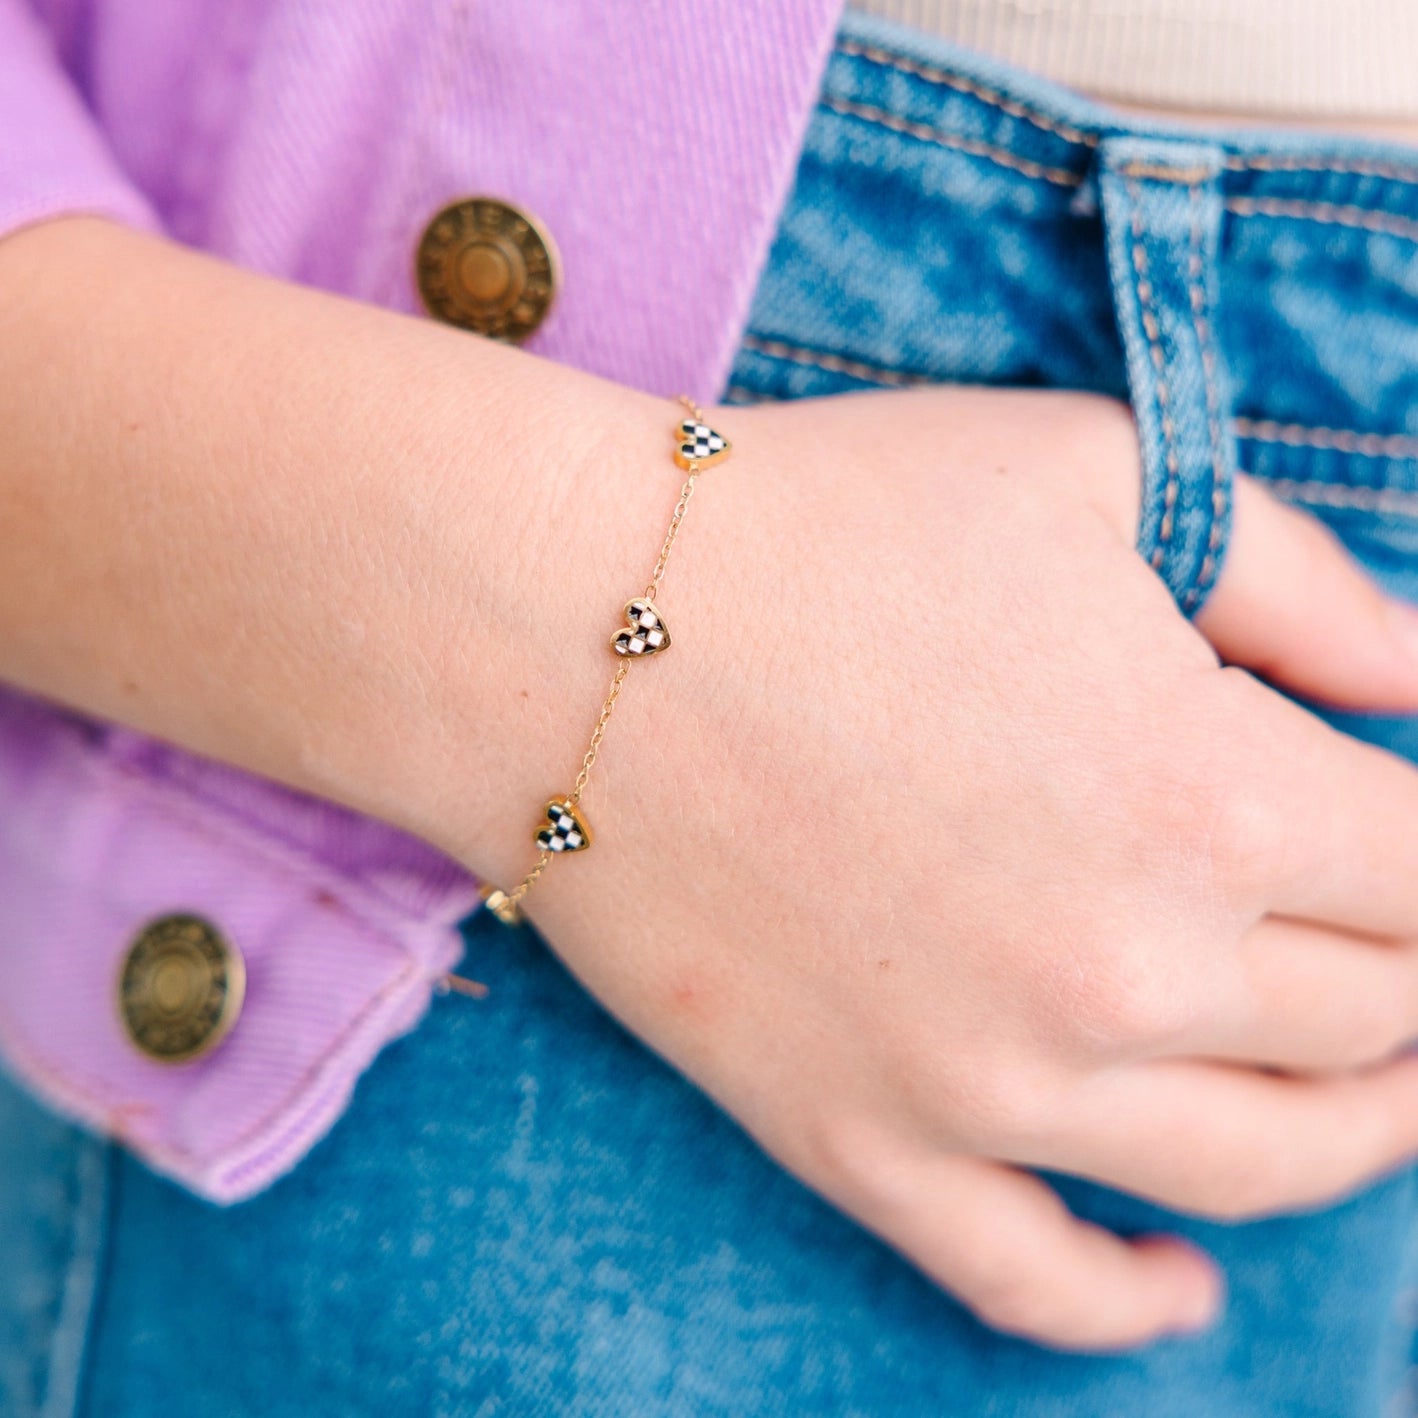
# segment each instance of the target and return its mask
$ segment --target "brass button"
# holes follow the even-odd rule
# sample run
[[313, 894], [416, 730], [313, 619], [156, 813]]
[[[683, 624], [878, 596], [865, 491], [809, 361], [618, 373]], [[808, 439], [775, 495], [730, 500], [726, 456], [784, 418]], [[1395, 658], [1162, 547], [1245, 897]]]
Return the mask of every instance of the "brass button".
[[245, 968], [241, 954], [207, 919], [179, 912], [153, 920], [137, 936], [125, 957], [120, 980], [120, 1010], [126, 1032], [135, 1046], [148, 1057], [163, 1062], [185, 1062], [210, 1052], [226, 1037], [241, 1011], [245, 987]]
[[491, 337], [518, 344], [526, 339], [544, 322], [560, 281], [559, 260], [550, 235], [530, 213], [497, 199], [473, 196], [439, 210], [424, 229], [417, 251], [416, 276], [421, 299], [428, 312], [442, 321]]

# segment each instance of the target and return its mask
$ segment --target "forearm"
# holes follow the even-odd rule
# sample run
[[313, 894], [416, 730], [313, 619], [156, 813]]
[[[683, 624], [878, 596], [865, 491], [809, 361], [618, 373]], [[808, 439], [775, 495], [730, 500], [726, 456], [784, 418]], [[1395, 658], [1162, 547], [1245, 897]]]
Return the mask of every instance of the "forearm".
[[543, 733], [573, 741], [580, 730], [559, 710], [567, 694], [593, 704], [604, 664], [594, 653], [597, 610], [614, 603], [637, 552], [652, 544], [663, 509], [635, 492], [665, 421], [639, 417], [633, 406], [654, 401], [481, 340], [241, 271], [101, 222], [75, 219], [28, 230], [0, 245], [0, 679], [386, 818], [475, 857], [482, 841], [506, 838], [506, 806], [543, 790], [535, 749]]

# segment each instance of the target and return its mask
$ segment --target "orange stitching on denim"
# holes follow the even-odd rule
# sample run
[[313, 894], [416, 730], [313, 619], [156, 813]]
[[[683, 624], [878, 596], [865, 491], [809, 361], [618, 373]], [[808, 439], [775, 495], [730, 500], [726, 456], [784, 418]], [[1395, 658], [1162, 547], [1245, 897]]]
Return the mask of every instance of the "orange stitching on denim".
[[1007, 97], [1000, 92], [953, 72], [929, 65], [883, 49], [844, 39], [837, 46], [839, 52], [906, 73], [922, 79], [980, 99], [1010, 115], [1024, 120], [1044, 131], [1083, 146], [1097, 147], [1099, 136], [1062, 123]]
[[773, 402], [778, 400], [778, 396], [743, 385], [734, 383], [730, 383], [724, 391], [724, 398], [740, 404], [750, 404], [764, 402]]
[[[1046, 114], [956, 72], [926, 64], [878, 47], [843, 39], [836, 47], [838, 52], [900, 71], [978, 99], [1042, 130], [1084, 147], [1097, 148], [1102, 136], [1056, 120]], [[1321, 155], [1236, 154], [1225, 157], [1225, 167], [1231, 171], [1268, 171], [1349, 174], [1383, 178], [1418, 186], [1418, 166], [1359, 158], [1326, 157]]]
[[1197, 599], [1208, 589], [1216, 575], [1227, 503], [1227, 482], [1222, 450], [1222, 422], [1216, 376], [1217, 365], [1211, 331], [1202, 250], [1202, 208], [1200, 187], [1193, 183], [1188, 190], [1191, 213], [1189, 272], [1189, 298], [1202, 361], [1212, 463], [1211, 522], [1207, 547], [1192, 595]]
[[1128, 178], [1127, 188], [1132, 206], [1130, 226], [1133, 239], [1131, 258], [1137, 279], [1136, 288], [1142, 321], [1156, 378], [1156, 396], [1166, 454], [1165, 461], [1167, 472], [1157, 546], [1149, 559], [1155, 571], [1161, 569], [1174, 529], [1174, 511], [1179, 492], [1180, 466], [1175, 444], [1175, 426], [1170, 409], [1171, 392], [1165, 373], [1165, 358], [1161, 347], [1160, 328], [1152, 306], [1153, 292], [1140, 212], [1141, 195], [1136, 178]]
[[827, 96], [821, 102], [823, 107], [837, 113], [855, 117], [924, 141], [986, 159], [1031, 178], [1042, 179], [1062, 187], [1075, 188], [1081, 185], [1082, 177], [1065, 169], [1047, 166], [1019, 157], [1005, 149], [955, 135], [934, 127], [904, 119], [884, 109]]
[[847, 375], [861, 380], [889, 387], [904, 387], [930, 382], [922, 376], [903, 373], [834, 354], [776, 340], [747, 335], [742, 342], [745, 348], [763, 355]]
[[1255, 154], [1227, 156], [1226, 167], [1233, 171], [1248, 171], [1314, 172], [1373, 176], [1397, 181], [1410, 185], [1418, 185], [1418, 167], [1364, 159], [1325, 158], [1320, 156]]
[[1300, 219], [1363, 229], [1418, 242], [1418, 221], [1347, 204], [1267, 198], [1232, 197], [1226, 199], [1226, 208], [1240, 216], [1257, 216]]
[[1292, 446], [1344, 452], [1369, 457], [1398, 459], [1418, 458], [1418, 437], [1403, 435], [1382, 435], [1357, 431], [1244, 418], [1235, 418], [1232, 423], [1237, 435], [1248, 440], [1279, 443]]
[[1359, 510], [1418, 517], [1418, 492], [1391, 488], [1356, 487], [1306, 480], [1264, 479], [1265, 484], [1273, 494], [1283, 499], [1346, 510]]
[[1164, 163], [1136, 160], [1119, 165], [1118, 171], [1126, 176], [1193, 186], [1201, 182], [1208, 181], [1213, 175], [1213, 168], [1201, 165], [1194, 165], [1190, 167], [1176, 167]]

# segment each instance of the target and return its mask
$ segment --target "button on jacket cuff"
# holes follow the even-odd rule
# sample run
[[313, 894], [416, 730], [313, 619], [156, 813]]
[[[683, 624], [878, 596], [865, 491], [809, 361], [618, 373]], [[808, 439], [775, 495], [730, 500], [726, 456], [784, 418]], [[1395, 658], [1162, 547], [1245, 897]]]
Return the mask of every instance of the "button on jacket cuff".
[[[256, 1193], [295, 1164], [339, 1116], [360, 1073], [385, 1044], [421, 1019], [438, 977], [455, 964], [463, 948], [455, 923], [477, 904], [476, 882], [455, 863], [413, 838], [333, 805], [0, 691], [0, 946], [5, 987], [0, 993], [0, 1054], [50, 1105], [92, 1128], [119, 1137], [154, 1168], [216, 1202], [235, 1202]], [[208, 918], [243, 953], [247, 973], [246, 1000], [234, 1029], [211, 1054], [185, 1064], [158, 1063], [135, 1049], [118, 1012], [118, 982], [127, 952], [145, 923], [177, 910]]]

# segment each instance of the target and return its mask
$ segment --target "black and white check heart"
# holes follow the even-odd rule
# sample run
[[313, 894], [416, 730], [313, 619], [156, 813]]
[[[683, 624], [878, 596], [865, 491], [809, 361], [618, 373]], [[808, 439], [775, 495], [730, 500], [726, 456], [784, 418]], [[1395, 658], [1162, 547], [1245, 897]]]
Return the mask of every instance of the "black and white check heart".
[[646, 598], [637, 598], [626, 603], [624, 614], [630, 628], [618, 630], [613, 637], [612, 646], [617, 655], [631, 658], [651, 655], [668, 647], [671, 639], [662, 617], [652, 601]]
[[550, 801], [546, 804], [545, 813], [547, 825], [538, 830], [535, 837], [537, 846], [543, 850], [559, 854], [583, 850], [591, 844], [591, 833], [589, 827], [573, 803], [568, 799]]
[[697, 420], [691, 419], [683, 421], [679, 428], [679, 443], [676, 452], [676, 462], [683, 468], [687, 468], [692, 464], [702, 468], [721, 461], [729, 456], [732, 447], [729, 441], [709, 426]]

